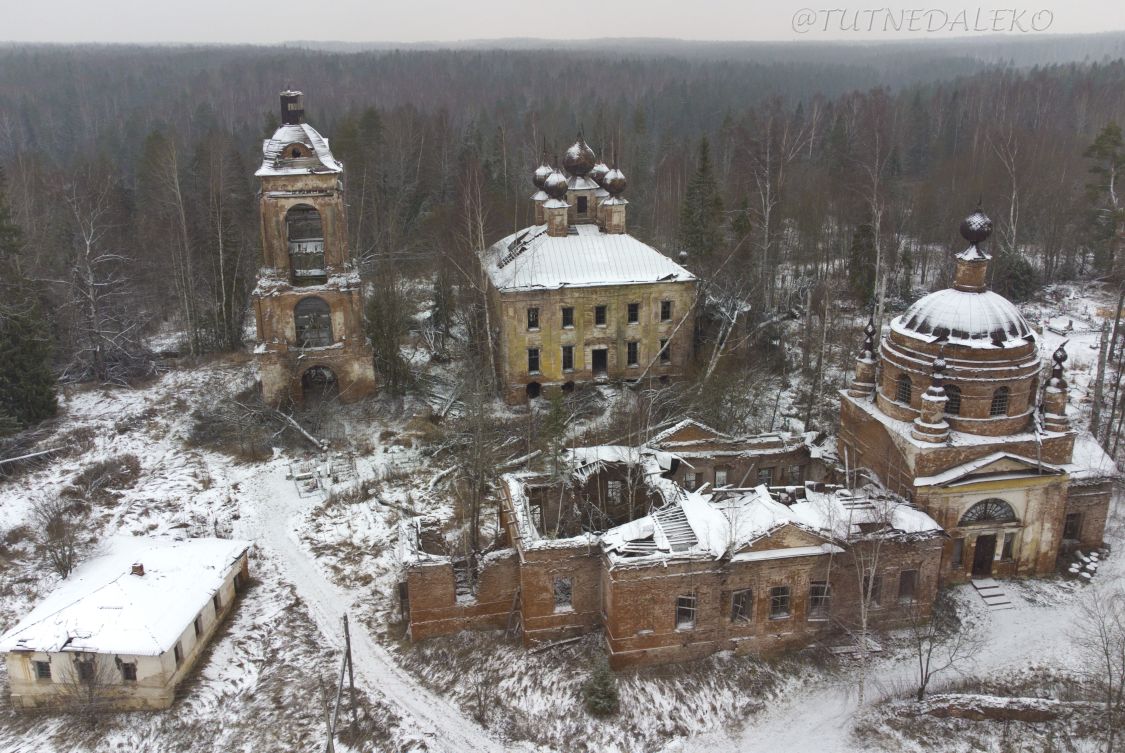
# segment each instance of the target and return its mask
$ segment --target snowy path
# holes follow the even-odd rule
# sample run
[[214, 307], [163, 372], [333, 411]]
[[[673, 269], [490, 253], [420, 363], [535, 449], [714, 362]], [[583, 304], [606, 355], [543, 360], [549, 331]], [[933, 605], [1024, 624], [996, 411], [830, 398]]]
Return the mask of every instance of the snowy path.
[[[868, 749], [849, 735], [853, 721], [862, 708], [854, 679], [789, 692], [783, 700], [746, 724], [732, 736], [721, 732], [713, 732], [672, 743], [665, 748], [666, 753], [696, 751], [711, 753], [783, 753], [814, 750], [818, 753], [862, 753]], [[1021, 605], [1011, 610], [989, 612], [983, 603], [973, 604], [982, 616], [982, 627], [987, 637], [987, 644], [967, 672], [977, 676], [1046, 663], [1062, 666], [1072, 664], [1073, 605], [1069, 603], [1049, 607], [1028, 605], [1018, 596]], [[916, 680], [915, 659], [911, 654], [891, 659], [876, 660], [871, 667], [866, 696], [868, 702], [876, 701], [893, 691], [895, 696], [912, 691]], [[950, 676], [942, 675], [935, 680], [939, 683]]]
[[[278, 562], [287, 578], [307, 605], [325, 641], [340, 649], [343, 645], [341, 616], [350, 607], [351, 599], [318, 571], [314, 561], [301, 549], [293, 532], [293, 517], [319, 500], [315, 498], [298, 498], [293, 482], [286, 479], [286, 464], [276, 461], [242, 479], [242, 493], [248, 497], [247, 513], [239, 523], [238, 535], [252, 539]], [[396, 663], [359, 622], [352, 620], [351, 627], [353, 653], [358, 683], [374, 696], [381, 697], [401, 714], [408, 728], [415, 726], [431, 750], [464, 753], [479, 751], [500, 751], [505, 749], [447, 701], [423, 688]]]

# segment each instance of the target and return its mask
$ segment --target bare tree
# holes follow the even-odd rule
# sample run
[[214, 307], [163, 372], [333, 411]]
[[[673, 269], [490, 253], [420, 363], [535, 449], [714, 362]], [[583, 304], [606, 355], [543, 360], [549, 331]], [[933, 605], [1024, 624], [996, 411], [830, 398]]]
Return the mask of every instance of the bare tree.
[[58, 690], [60, 709], [73, 714], [90, 727], [95, 726], [101, 716], [110, 711], [122, 695], [121, 672], [118, 659], [106, 655], [89, 652], [76, 652], [62, 655], [53, 662], [52, 670]]
[[38, 544], [49, 567], [64, 579], [68, 577], [80, 561], [81, 540], [79, 535], [80, 527], [74, 512], [74, 505], [61, 497], [45, 496], [34, 501], [30, 510]]
[[963, 624], [959, 618], [955, 604], [947, 594], [941, 593], [934, 602], [932, 612], [927, 615], [921, 602], [914, 601], [909, 608], [909, 633], [917, 664], [917, 681], [916, 700], [923, 700], [928, 687], [935, 675], [957, 670], [977, 657], [984, 644], [983, 636], [978, 631]]
[[1086, 655], [1086, 669], [1088, 676], [1102, 703], [1103, 753], [1113, 753], [1122, 726], [1125, 721], [1125, 589], [1116, 584], [1093, 588], [1080, 606], [1081, 614], [1079, 641]]

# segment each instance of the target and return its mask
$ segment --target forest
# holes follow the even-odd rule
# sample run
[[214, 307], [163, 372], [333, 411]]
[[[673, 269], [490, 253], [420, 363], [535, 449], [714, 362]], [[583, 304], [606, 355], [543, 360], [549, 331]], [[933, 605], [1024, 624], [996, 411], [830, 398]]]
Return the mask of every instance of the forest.
[[[277, 91], [290, 86], [305, 91], [308, 116], [346, 167], [350, 251], [372, 291], [368, 325], [385, 388], [401, 394], [412, 382], [398, 346], [413, 325], [400, 303], [420, 289], [433, 301], [431, 324], [447, 335], [458, 322], [466, 339], [489, 337], [475, 320], [482, 301], [473, 272], [477, 249], [531, 222], [532, 170], [543, 161], [554, 163], [578, 133], [628, 176], [629, 231], [673, 257], [686, 251], [688, 267], [702, 278], [699, 370], [736, 381], [789, 368], [776, 354], [793, 347], [810, 379], [809, 409], [823, 384], [825, 343], [837, 346], [842, 369], [852, 354], [836, 316], [885, 319], [920, 293], [948, 284], [959, 220], [979, 204], [996, 220], [991, 287], [1018, 302], [1052, 281], [1121, 279], [1119, 172], [1125, 160], [1119, 124], [1125, 117], [1125, 73], [1120, 34], [1055, 42], [980, 44], [980, 55], [964, 42], [910, 47], [662, 44], [614, 39], [569, 46], [530, 41], [496, 49], [347, 49], [291, 47], [0, 47], [0, 354], [0, 424], [12, 433], [53, 413], [55, 382], [131, 383], [154, 374], [163, 356], [233, 351], [253, 339], [247, 309], [259, 262], [255, 171], [262, 141], [277, 126]], [[784, 345], [776, 321], [804, 320]], [[733, 348], [736, 324], [757, 347]], [[702, 344], [731, 339], [729, 354]], [[733, 429], [738, 415], [710, 416]]]

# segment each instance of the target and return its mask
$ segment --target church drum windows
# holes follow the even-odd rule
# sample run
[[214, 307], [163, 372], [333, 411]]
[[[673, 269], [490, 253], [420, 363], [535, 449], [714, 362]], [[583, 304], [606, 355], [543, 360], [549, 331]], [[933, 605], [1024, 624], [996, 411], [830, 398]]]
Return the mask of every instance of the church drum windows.
[[948, 385], [944, 387], [947, 398], [947, 402], [945, 412], [950, 415], [960, 415], [962, 397], [960, 388], [954, 385]]
[[909, 405], [912, 397], [912, 384], [909, 376], [905, 374], [900, 374], [896, 381], [895, 401]]
[[299, 348], [325, 347], [331, 345], [333, 341], [332, 333], [331, 310], [329, 304], [321, 298], [313, 296], [301, 299], [294, 308], [295, 340]]
[[990, 406], [990, 416], [994, 417], [1007, 415], [1009, 406], [1010, 389], [1006, 387], [1000, 387], [994, 391]]

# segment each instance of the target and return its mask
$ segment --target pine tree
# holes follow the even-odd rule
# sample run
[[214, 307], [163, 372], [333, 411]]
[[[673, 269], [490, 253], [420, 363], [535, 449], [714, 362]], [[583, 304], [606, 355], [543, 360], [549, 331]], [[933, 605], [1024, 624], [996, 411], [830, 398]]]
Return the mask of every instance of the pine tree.
[[19, 258], [22, 244], [21, 230], [12, 220], [6, 194], [4, 175], [0, 171], [0, 420], [0, 433], [14, 425], [25, 427], [55, 414], [57, 407], [55, 392], [56, 379], [51, 369], [51, 348], [49, 327], [42, 314], [35, 289], [23, 276]]
[[706, 256], [722, 244], [723, 206], [712, 164], [708, 139], [704, 137], [700, 142], [697, 169], [688, 186], [681, 212], [680, 235], [683, 248], [692, 256]]
[[874, 299], [875, 269], [875, 257], [874, 234], [871, 223], [862, 223], [855, 230], [849, 252], [848, 274], [852, 293], [863, 305], [867, 305]]
[[609, 667], [607, 662], [601, 661], [595, 667], [590, 677], [584, 685], [582, 690], [585, 704], [588, 711], [595, 716], [610, 716], [617, 713], [619, 706], [619, 695], [616, 686], [616, 679]]
[[1093, 221], [1087, 224], [1096, 253], [1096, 264], [1100, 270], [1118, 277], [1125, 276], [1118, 268], [1125, 260], [1117, 259], [1121, 251], [1116, 246], [1118, 230], [1125, 219], [1125, 202], [1120, 193], [1125, 189], [1121, 179], [1125, 173], [1125, 145], [1120, 128], [1116, 122], [1111, 122], [1105, 126], [1085, 152], [1084, 156], [1092, 161], [1089, 171], [1093, 180], [1085, 187]]

